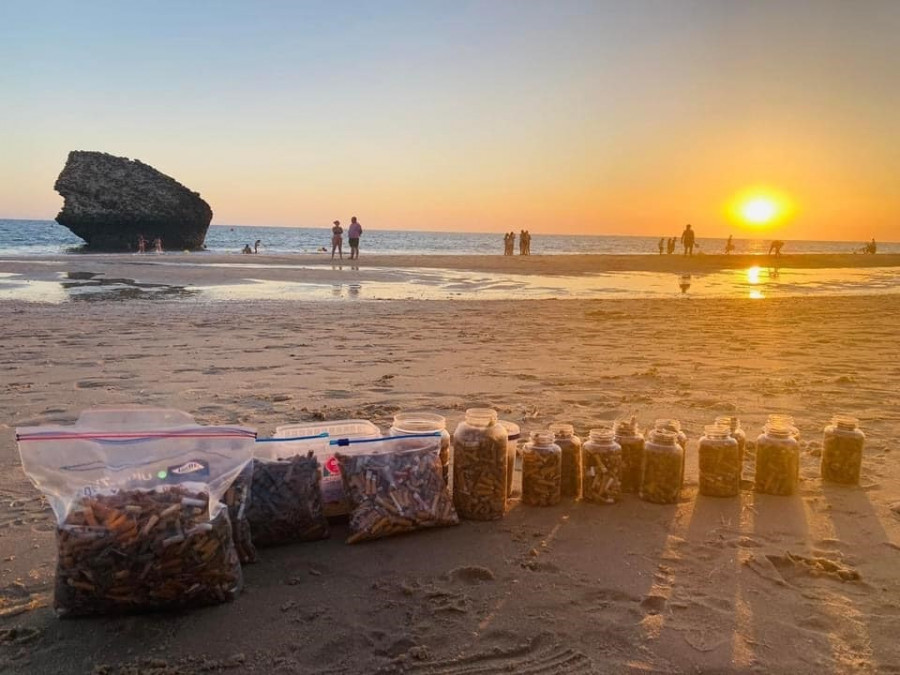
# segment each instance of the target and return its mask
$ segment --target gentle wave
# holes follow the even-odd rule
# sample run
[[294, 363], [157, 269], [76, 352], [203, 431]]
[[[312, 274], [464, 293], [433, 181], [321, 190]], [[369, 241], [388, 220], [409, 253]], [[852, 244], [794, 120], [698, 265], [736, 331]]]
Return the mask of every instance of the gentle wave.
[[[361, 250], [366, 254], [465, 255], [502, 254], [504, 234], [383, 230], [365, 228], [361, 242]], [[330, 247], [330, 228], [302, 228], [212, 225], [206, 237], [207, 251], [214, 253], [239, 253], [245, 245], [261, 240], [261, 252], [274, 254], [312, 253], [323, 247]], [[85, 243], [65, 228], [52, 221], [0, 220], [0, 256], [30, 256], [58, 254], [76, 250]], [[596, 235], [554, 235], [532, 234], [532, 250], [533, 254], [645, 254], [658, 252], [659, 237]], [[786, 241], [784, 253], [857, 253], [865, 242], [805, 241]], [[735, 238], [735, 253], [757, 254], [767, 252], [770, 239], [739, 239]], [[698, 238], [699, 250], [705, 253], [720, 253], [724, 251], [725, 238]], [[880, 243], [879, 253], [900, 253], [900, 243]]]

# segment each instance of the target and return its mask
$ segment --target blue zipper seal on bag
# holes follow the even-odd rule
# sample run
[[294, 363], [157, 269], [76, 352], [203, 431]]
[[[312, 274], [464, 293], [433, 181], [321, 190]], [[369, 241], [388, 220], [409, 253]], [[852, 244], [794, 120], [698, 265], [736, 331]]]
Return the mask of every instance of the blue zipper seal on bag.
[[351, 445], [377, 442], [392, 441], [401, 439], [430, 438], [438, 438], [442, 435], [439, 430], [434, 432], [389, 436], [385, 436], [367, 439], [338, 438], [328, 442], [330, 446], [346, 447]]

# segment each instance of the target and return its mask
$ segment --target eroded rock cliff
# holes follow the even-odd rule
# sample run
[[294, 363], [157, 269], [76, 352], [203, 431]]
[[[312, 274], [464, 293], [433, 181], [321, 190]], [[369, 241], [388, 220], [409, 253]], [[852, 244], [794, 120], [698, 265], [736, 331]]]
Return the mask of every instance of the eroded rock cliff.
[[165, 250], [201, 249], [212, 217], [211, 208], [200, 196], [172, 178], [139, 161], [91, 151], [71, 151], [54, 187], [64, 198], [64, 206], [55, 220], [86, 241], [90, 249], [112, 251], [137, 251], [139, 238], [143, 235], [149, 251], [156, 237], [160, 239]]

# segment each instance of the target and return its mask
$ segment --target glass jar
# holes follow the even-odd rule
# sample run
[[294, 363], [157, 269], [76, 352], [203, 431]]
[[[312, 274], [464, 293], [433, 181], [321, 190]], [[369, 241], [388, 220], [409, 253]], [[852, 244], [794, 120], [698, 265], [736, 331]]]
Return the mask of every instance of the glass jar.
[[654, 424], [654, 429], [657, 430], [668, 431], [676, 434], [676, 441], [683, 451], [686, 451], [687, 441], [687, 436], [685, 432], [683, 432], [680, 421], [676, 419], [657, 419]]
[[554, 442], [554, 434], [549, 431], [536, 431], [531, 433], [529, 442], [525, 443], [523, 449], [523, 465], [522, 502], [527, 505], [538, 506], [550, 506], [558, 504], [561, 499], [562, 475], [562, 452], [560, 446]]
[[582, 447], [582, 479], [583, 499], [588, 502], [605, 504], [612, 503], [618, 499], [621, 489], [622, 451], [621, 447], [615, 440], [613, 428], [599, 428], [590, 430], [588, 439]]
[[676, 441], [681, 448], [682, 452], [681, 481], [683, 485], [684, 479], [685, 467], [684, 465], [687, 452], [687, 435], [682, 429], [680, 421], [676, 419], [656, 419], [654, 429], [668, 431], [676, 434]]
[[641, 471], [645, 441], [637, 426], [636, 420], [633, 416], [630, 420], [622, 420], [617, 423], [615, 429], [615, 439], [622, 449], [622, 464], [621, 491], [627, 493], [638, 493], [641, 477]]
[[560, 447], [562, 455], [561, 484], [561, 497], [577, 499], [581, 497], [582, 489], [582, 439], [575, 434], [573, 424], [558, 423], [549, 425], [549, 430], [554, 436], [556, 445]]
[[746, 446], [746, 434], [740, 425], [739, 418], [734, 416], [719, 416], [715, 418], [715, 424], [728, 427], [730, 429], [732, 437], [734, 437], [738, 444], [738, 449], [741, 466], [743, 466]]
[[517, 458], [521, 455], [519, 448], [519, 441], [521, 437], [520, 427], [516, 423], [499, 419], [499, 423], [505, 428], [507, 436], [507, 493], [508, 497], [513, 495], [513, 487], [516, 463]]
[[424, 433], [440, 431], [441, 435], [440, 452], [440, 459], [444, 481], [449, 487], [450, 473], [450, 455], [451, 437], [446, 427], [446, 420], [442, 415], [426, 412], [402, 412], [394, 415], [393, 423], [389, 431], [389, 436]]
[[857, 418], [845, 415], [834, 415], [831, 424], [824, 429], [824, 440], [821, 461], [821, 475], [823, 481], [842, 484], [854, 485], [859, 483], [865, 435], [859, 428]]
[[766, 494], [786, 496], [795, 494], [799, 487], [799, 444], [793, 433], [797, 430], [782, 419], [768, 424], [764, 428], [764, 432], [757, 438], [756, 457], [755, 491]]
[[704, 435], [700, 438], [698, 446], [699, 464], [699, 491], [702, 495], [714, 497], [734, 497], [740, 493], [741, 481], [741, 465], [738, 441], [732, 434], [730, 427], [722, 425], [710, 425], [704, 427]]
[[639, 492], [640, 498], [646, 501], [662, 504], [669, 504], [678, 502], [683, 482], [684, 448], [679, 444], [677, 432], [655, 429], [649, 435], [644, 447], [641, 482]]
[[770, 414], [767, 419], [767, 424], [778, 425], [784, 425], [789, 427], [791, 431], [791, 436], [798, 441], [800, 440], [800, 430], [796, 427], [793, 416], [784, 414]]
[[496, 411], [485, 408], [471, 408], [466, 411], [465, 419], [456, 428], [452, 437], [453, 455], [453, 500], [460, 517], [477, 520], [491, 520], [500, 518], [505, 514], [507, 498], [507, 456], [508, 452], [507, 431], [498, 421]]

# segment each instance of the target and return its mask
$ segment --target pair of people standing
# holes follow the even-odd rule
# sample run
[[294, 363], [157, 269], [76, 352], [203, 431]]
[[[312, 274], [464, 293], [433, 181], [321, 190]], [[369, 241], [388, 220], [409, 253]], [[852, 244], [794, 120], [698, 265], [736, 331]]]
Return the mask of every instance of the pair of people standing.
[[[348, 229], [348, 237], [350, 248], [350, 260], [358, 259], [359, 255], [359, 242], [362, 232], [362, 228], [356, 217], [354, 216]], [[339, 220], [334, 220], [332, 230], [332, 245], [331, 258], [333, 259], [337, 251], [341, 259], [343, 259], [342, 247], [343, 243], [343, 229]]]

